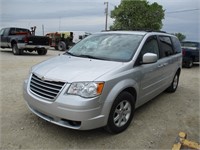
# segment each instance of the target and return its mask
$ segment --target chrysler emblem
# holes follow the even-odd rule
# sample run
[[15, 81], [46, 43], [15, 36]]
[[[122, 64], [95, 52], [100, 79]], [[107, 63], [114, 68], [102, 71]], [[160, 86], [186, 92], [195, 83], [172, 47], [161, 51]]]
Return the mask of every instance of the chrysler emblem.
[[44, 82], [45, 78], [43, 75], [41, 79], [42, 80], [43, 80]]

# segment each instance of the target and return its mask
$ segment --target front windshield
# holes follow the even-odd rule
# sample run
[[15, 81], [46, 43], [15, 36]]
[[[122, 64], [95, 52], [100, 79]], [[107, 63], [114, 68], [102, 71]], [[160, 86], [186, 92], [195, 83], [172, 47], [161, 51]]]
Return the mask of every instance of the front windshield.
[[143, 36], [142, 35], [126, 34], [95, 34], [89, 36], [78, 43], [68, 51], [68, 54], [70, 54], [74, 56], [83, 57], [93, 58], [106, 60], [117, 61], [123, 61], [121, 62], [129, 61], [133, 56]]

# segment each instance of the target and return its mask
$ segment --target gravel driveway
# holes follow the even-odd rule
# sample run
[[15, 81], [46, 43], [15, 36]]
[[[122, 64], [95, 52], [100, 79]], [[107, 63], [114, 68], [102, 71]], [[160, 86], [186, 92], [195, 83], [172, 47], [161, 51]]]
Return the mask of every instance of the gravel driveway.
[[0, 113], [1, 121], [1, 149], [72, 149], [171, 149], [174, 142], [180, 130], [188, 133], [188, 138], [197, 142], [200, 141], [200, 111], [199, 94], [200, 90], [199, 85], [200, 81], [199, 68], [198, 64], [190, 69], [183, 68], [181, 74], [179, 86], [176, 92], [172, 94], [163, 93], [154, 99], [138, 109], [137, 109], [133, 120], [129, 128], [125, 132], [116, 135], [112, 135], [106, 132], [102, 129], [98, 129], [87, 131], [78, 131], [69, 129], [55, 125], [41, 119], [29, 111], [23, 98], [22, 91], [23, 82], [27, 77], [30, 67], [37, 63], [59, 54], [63, 52], [51, 50], [44, 56], [40, 56], [35, 53], [30, 53], [20, 56], [14, 56], [10, 50], [0, 49], [1, 75], [1, 94], [1, 109]]

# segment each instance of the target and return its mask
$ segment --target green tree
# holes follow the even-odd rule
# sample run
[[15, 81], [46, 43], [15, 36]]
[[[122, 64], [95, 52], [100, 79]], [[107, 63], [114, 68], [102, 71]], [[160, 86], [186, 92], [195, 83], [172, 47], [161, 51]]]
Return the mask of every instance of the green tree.
[[186, 36], [184, 34], [180, 33], [173, 33], [173, 35], [174, 35], [180, 40], [178, 41], [182, 41], [186, 39]]
[[164, 11], [162, 6], [155, 2], [152, 4], [151, 4], [145, 0], [121, 0], [121, 4], [118, 6], [112, 11], [111, 12], [111, 18], [115, 19], [114, 22], [115, 23], [111, 26], [110, 27], [111, 30], [118, 30], [116, 29], [125, 30], [142, 30], [146, 29], [151, 30], [160, 30], [162, 27], [162, 19], [164, 19]]

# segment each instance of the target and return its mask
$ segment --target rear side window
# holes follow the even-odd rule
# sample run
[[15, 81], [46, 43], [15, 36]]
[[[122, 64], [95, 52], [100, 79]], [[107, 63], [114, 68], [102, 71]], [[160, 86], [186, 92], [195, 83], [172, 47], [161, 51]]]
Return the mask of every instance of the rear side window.
[[29, 33], [30, 35], [30, 31], [28, 29], [16, 28], [16, 33]]
[[15, 28], [11, 28], [10, 31], [9, 35], [15, 35], [16, 33], [16, 32]]
[[181, 45], [179, 41], [176, 37], [173, 37], [171, 38], [172, 40], [175, 53], [181, 53], [182, 49], [181, 50]]
[[159, 40], [159, 42], [161, 53], [161, 57], [166, 57], [174, 54], [172, 41], [171, 40], [169, 36], [158, 36]]

